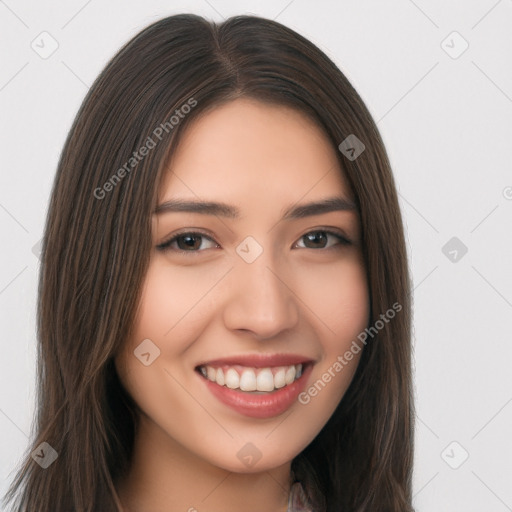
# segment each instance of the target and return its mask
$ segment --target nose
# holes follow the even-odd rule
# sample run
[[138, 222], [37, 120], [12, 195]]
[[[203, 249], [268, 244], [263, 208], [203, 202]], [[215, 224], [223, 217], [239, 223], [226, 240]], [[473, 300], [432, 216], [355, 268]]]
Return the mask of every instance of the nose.
[[230, 281], [226, 289], [227, 297], [224, 310], [224, 322], [227, 329], [250, 331], [255, 338], [263, 340], [277, 336], [283, 331], [291, 329], [297, 325], [299, 318], [299, 301], [293, 290], [294, 287], [289, 273], [280, 272], [264, 251], [256, 261], [248, 263], [240, 259], [235, 263], [235, 267], [230, 274]]

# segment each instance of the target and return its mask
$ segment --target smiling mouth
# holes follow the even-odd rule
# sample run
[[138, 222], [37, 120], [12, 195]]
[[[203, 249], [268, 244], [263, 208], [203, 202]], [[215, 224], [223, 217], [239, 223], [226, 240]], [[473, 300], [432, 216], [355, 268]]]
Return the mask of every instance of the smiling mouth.
[[292, 365], [256, 368], [239, 365], [233, 365], [211, 366], [206, 364], [195, 368], [204, 378], [223, 387], [253, 394], [269, 394], [293, 384], [296, 380], [300, 378], [307, 363], [301, 363]]

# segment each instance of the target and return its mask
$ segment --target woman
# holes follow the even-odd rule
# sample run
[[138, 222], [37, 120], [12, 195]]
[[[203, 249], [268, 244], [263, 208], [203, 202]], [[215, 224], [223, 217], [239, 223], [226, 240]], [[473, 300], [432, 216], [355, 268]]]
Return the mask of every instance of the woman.
[[52, 195], [43, 246], [39, 304], [39, 404], [35, 440], [8, 496], [17, 511], [279, 511], [411, 511], [411, 488], [413, 415], [410, 366], [410, 285], [401, 217], [388, 158], [376, 126], [360, 97], [333, 63], [309, 41], [279, 23], [252, 16], [237, 16], [217, 25], [194, 15], [177, 15], [155, 22], [127, 43], [109, 63], [89, 91], [65, 143]]

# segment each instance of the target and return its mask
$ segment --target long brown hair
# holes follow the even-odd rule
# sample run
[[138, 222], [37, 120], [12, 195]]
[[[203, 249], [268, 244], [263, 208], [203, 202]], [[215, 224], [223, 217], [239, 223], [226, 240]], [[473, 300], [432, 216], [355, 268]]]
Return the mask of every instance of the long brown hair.
[[[363, 250], [370, 292], [369, 328], [394, 304], [401, 304], [401, 311], [368, 339], [353, 381], [330, 420], [309, 446], [292, 461], [292, 470], [319, 512], [410, 512], [413, 444], [410, 327], [411, 309], [410, 284], [401, 215], [387, 153], [376, 126], [363, 101], [336, 65], [312, 43], [280, 23], [253, 16], [235, 16], [218, 25], [193, 14], [170, 16], [143, 29], [114, 56], [91, 87], [77, 115], [62, 151], [52, 193], [43, 243], [38, 306], [38, 406], [33, 443], [6, 497], [21, 512], [112, 512], [120, 509], [114, 485], [129, 467], [137, 421], [135, 404], [121, 386], [112, 359], [131, 332], [149, 259], [151, 244], [151, 215], [155, 207], [159, 183], [180, 134], [193, 118], [225, 102], [242, 96], [289, 106], [306, 114], [320, 126], [335, 148], [352, 133], [365, 144], [365, 150], [354, 160], [338, 151], [339, 160], [356, 200], [361, 221]], [[58, 453], [57, 459], [44, 470], [29, 454], [44, 441]]]

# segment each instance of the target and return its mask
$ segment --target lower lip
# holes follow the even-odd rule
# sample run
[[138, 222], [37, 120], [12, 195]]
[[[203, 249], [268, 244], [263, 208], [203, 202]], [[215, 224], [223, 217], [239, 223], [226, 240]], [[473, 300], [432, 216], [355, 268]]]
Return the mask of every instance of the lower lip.
[[301, 376], [291, 384], [272, 392], [261, 394], [255, 394], [231, 389], [225, 386], [221, 386], [201, 376], [211, 393], [221, 402], [237, 412], [249, 417], [264, 419], [274, 417], [283, 413], [292, 406], [305, 386], [307, 380], [312, 370], [312, 364], [307, 364], [305, 367]]

